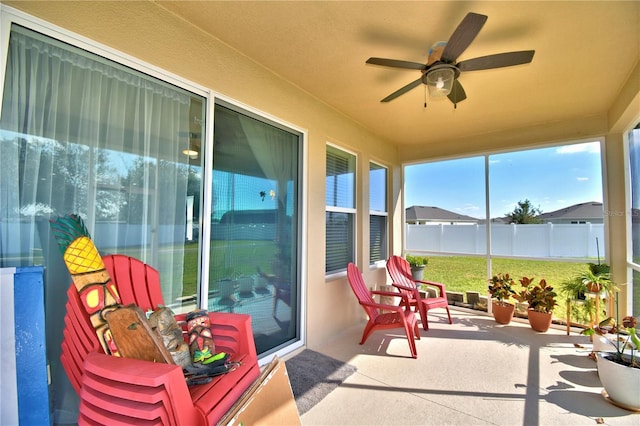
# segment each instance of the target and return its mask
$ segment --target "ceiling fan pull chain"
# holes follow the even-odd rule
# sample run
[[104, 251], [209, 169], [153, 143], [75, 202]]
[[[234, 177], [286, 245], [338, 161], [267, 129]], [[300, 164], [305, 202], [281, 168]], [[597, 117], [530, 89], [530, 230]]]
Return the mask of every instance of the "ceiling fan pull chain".
[[427, 88], [425, 84], [424, 86], [424, 108], [428, 107], [427, 106]]

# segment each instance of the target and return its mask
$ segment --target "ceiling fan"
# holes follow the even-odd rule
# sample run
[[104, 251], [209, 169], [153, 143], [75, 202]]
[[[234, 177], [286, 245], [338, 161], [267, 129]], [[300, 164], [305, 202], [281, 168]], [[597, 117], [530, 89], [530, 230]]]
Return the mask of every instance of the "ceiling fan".
[[469, 59], [456, 63], [456, 59], [463, 53], [479, 33], [487, 19], [487, 16], [474, 13], [468, 13], [451, 36], [448, 42], [439, 42], [433, 45], [429, 53], [428, 62], [425, 64], [407, 61], [372, 57], [365, 62], [369, 64], [405, 69], [418, 70], [422, 73], [421, 77], [387, 96], [380, 102], [389, 102], [423, 83], [428, 88], [430, 96], [436, 98], [446, 96], [455, 105], [467, 98], [462, 86], [458, 80], [461, 72], [498, 68], [530, 63], [534, 57], [535, 50], [508, 52]]

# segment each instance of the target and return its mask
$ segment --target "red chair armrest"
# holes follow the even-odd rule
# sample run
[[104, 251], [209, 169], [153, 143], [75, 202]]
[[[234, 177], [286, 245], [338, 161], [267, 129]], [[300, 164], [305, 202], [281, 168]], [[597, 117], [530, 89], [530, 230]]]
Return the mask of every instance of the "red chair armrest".
[[440, 296], [442, 297], [446, 297], [446, 287], [444, 284], [435, 282], [429, 281], [416, 280], [416, 283], [424, 284], [424, 285], [438, 288], [440, 292]]
[[418, 289], [417, 288], [413, 286], [408, 286], [400, 283], [394, 282], [392, 282], [392, 285], [397, 288], [402, 290], [410, 292], [415, 292], [413, 291]]
[[372, 290], [369, 292], [373, 295], [379, 295], [386, 296], [397, 297], [402, 299], [399, 306], [377, 303], [359, 302], [363, 305], [370, 306], [380, 309], [397, 311], [401, 311], [401, 309], [396, 309], [404, 305], [405, 309], [410, 309], [410, 299], [408, 295], [403, 293], [384, 291]]
[[383, 310], [401, 312], [406, 309], [401, 305], [393, 305], [362, 301], [362, 302], [359, 303], [364, 306], [368, 306]]

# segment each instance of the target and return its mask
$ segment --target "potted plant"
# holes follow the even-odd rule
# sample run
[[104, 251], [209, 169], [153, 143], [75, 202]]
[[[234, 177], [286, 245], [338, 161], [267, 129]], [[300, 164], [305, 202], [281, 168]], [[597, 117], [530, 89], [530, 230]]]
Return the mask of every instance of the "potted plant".
[[528, 315], [528, 320], [532, 329], [541, 332], [546, 332], [550, 327], [552, 320], [552, 313], [554, 308], [557, 304], [556, 299], [557, 295], [552, 286], [548, 285], [545, 279], [540, 279], [536, 285], [533, 278], [523, 277], [519, 280], [522, 287], [522, 289], [514, 295], [515, 299], [522, 303], [527, 303], [528, 307], [527, 311]]
[[618, 337], [615, 341], [611, 342], [613, 350], [597, 352], [596, 358], [597, 362], [598, 375], [604, 388], [603, 395], [607, 400], [620, 407], [635, 411], [640, 411], [640, 395], [638, 391], [640, 383], [640, 362], [638, 351], [640, 347], [640, 339], [637, 333], [638, 320], [630, 315], [622, 319], [622, 327], [617, 330]]
[[509, 324], [513, 316], [515, 309], [515, 305], [507, 301], [516, 293], [513, 289], [514, 281], [508, 274], [496, 274], [489, 281], [489, 291], [492, 301], [492, 311], [495, 321], [501, 324]]
[[573, 301], [580, 301], [588, 317], [590, 325], [593, 325], [597, 320], [599, 312], [596, 312], [599, 304], [599, 300], [604, 297], [611, 297], [618, 289], [615, 283], [610, 280], [610, 269], [608, 264], [599, 264], [589, 263], [587, 270], [580, 273], [571, 279], [560, 284], [560, 291], [567, 296], [567, 306]]
[[422, 280], [423, 278], [424, 270], [428, 263], [428, 258], [423, 256], [416, 256], [407, 254], [405, 257], [411, 268], [413, 280]]

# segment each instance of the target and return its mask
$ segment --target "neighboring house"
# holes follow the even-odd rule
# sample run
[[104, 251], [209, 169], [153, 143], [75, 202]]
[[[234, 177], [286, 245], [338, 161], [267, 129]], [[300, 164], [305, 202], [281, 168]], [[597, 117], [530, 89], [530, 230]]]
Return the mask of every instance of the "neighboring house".
[[583, 203], [577, 204], [551, 212], [539, 214], [538, 218], [544, 223], [565, 224], [585, 224], [583, 223], [601, 224], [604, 222], [603, 218], [604, 216], [603, 203], [599, 202], [587, 202]]
[[[552, 212], [543, 213], [538, 216], [542, 223], [565, 224], [583, 224], [587, 223], [598, 224], [602, 224], [604, 214], [602, 202], [585, 202], [566, 207]], [[492, 223], [511, 224], [511, 219], [507, 216], [492, 219]], [[480, 223], [484, 223], [483, 219]]]
[[460, 214], [434, 206], [410, 206], [406, 211], [405, 220], [407, 224], [440, 224], [463, 225], [473, 225], [478, 224], [479, 220], [469, 216]]
[[[566, 207], [552, 212], [544, 213], [538, 216], [542, 223], [567, 224], [582, 224], [587, 223], [598, 224], [602, 224], [604, 214], [602, 202], [585, 202]], [[458, 225], [479, 224], [484, 224], [486, 220], [463, 215], [433, 206], [412, 206], [406, 209], [406, 224], [454, 224]], [[509, 217], [501, 217], [492, 219], [492, 223], [502, 223], [506, 224], [510, 223]]]

